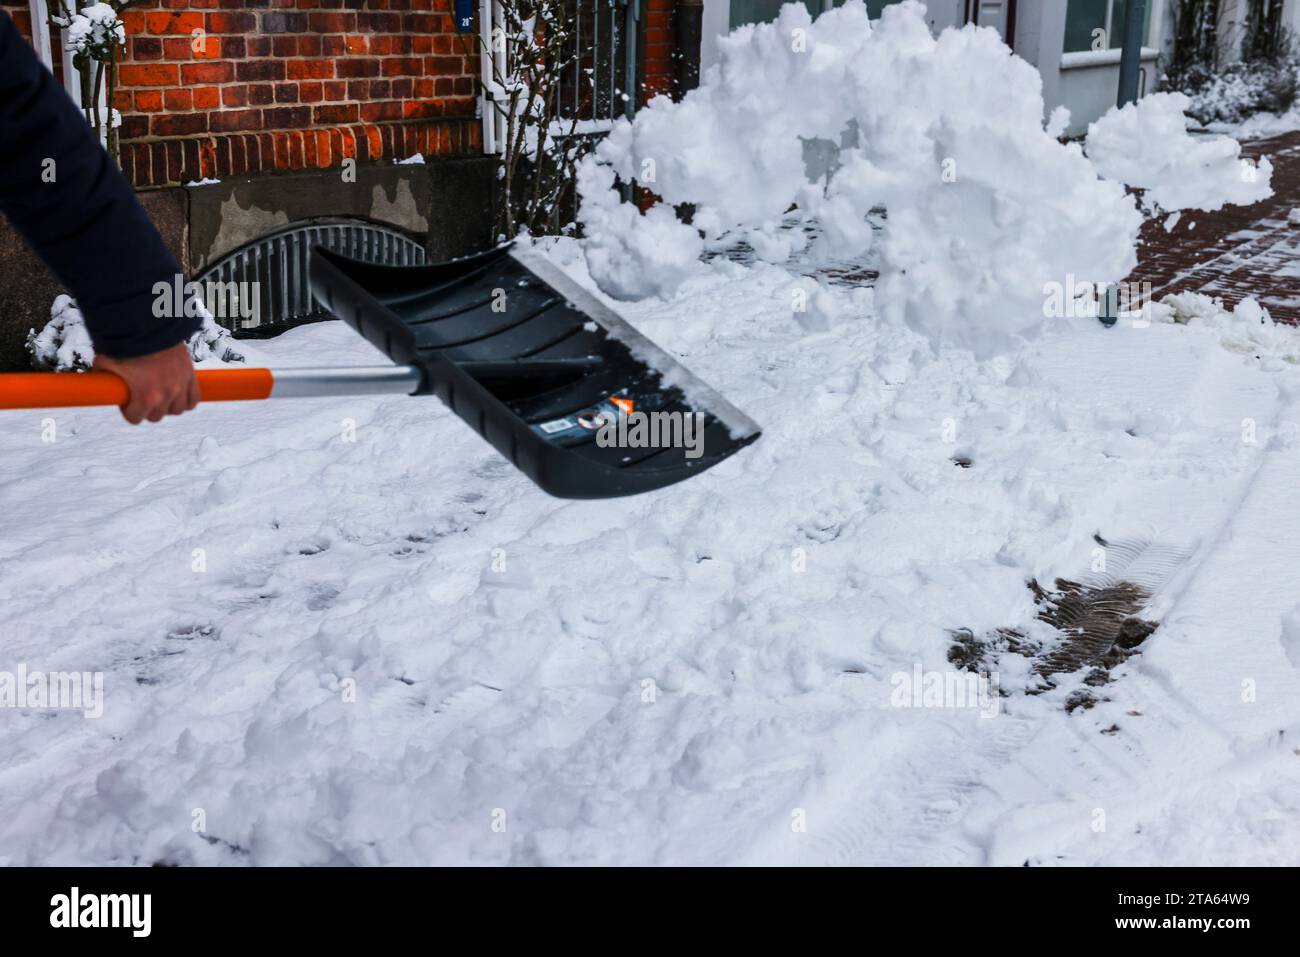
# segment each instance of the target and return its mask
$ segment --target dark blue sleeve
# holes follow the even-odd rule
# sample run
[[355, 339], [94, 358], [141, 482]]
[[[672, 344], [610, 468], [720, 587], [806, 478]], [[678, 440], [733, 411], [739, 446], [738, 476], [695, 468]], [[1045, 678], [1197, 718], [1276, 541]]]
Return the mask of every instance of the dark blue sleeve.
[[[130, 186], [96, 138], [82, 114], [38, 58], [7, 15], [0, 12], [0, 208], [78, 302], [96, 350], [117, 358], [140, 356], [165, 349], [190, 337], [202, 321], [192, 317], [155, 317], [155, 283], [173, 284], [182, 271], [136, 198]], [[54, 182], [46, 182], [42, 175], [53, 160]]]

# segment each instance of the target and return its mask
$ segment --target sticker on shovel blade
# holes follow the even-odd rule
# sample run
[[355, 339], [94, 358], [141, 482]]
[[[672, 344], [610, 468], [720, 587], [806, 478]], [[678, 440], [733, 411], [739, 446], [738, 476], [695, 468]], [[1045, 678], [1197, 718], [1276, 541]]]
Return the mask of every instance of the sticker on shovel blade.
[[632, 408], [632, 401], [622, 397], [609, 397], [597, 404], [578, 413], [531, 426], [536, 433], [549, 440], [561, 441], [596, 432], [608, 423], [613, 422]]

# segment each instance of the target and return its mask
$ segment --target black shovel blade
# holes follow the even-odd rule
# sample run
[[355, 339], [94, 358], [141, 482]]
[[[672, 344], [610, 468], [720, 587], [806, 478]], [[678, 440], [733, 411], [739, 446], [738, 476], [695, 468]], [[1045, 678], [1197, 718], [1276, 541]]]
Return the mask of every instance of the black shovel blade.
[[398, 364], [419, 366], [425, 377], [419, 394], [435, 394], [543, 490], [560, 498], [588, 499], [618, 497], [665, 487], [703, 472], [760, 437], [758, 426], [539, 254], [504, 247], [477, 256], [427, 266], [393, 267], [365, 264], [316, 247], [309, 272], [315, 298]]

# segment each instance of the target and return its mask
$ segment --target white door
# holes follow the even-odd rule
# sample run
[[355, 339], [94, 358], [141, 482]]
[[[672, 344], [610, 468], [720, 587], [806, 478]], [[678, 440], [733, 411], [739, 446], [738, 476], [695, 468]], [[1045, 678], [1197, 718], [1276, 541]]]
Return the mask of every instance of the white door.
[[991, 27], [997, 30], [1004, 40], [1008, 40], [1008, 33], [1012, 0], [971, 0], [972, 11], [971, 20], [981, 26]]

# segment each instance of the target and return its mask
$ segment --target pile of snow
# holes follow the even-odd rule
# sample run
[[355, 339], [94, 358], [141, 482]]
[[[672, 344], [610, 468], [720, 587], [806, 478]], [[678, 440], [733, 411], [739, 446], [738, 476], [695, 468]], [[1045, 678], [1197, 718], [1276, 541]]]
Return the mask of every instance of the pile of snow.
[[[721, 61], [681, 103], [657, 98], [630, 123], [619, 123], [598, 150], [597, 160], [624, 178], [643, 181], [669, 204], [695, 203], [693, 225], [675, 223], [664, 213], [643, 234], [612, 214], [609, 199], [593, 196], [591, 175], [583, 182], [584, 220], [593, 277], [612, 295], [670, 293], [685, 270], [658, 268], [665, 245], [689, 248], [697, 228], [710, 241], [728, 233], [751, 244], [760, 258], [780, 262], [793, 251], [803, 233], [780, 228], [790, 206], [821, 228], [821, 253], [832, 258], [862, 257], [874, 243], [865, 213], [881, 205], [889, 212], [875, 255], [879, 261], [878, 302], [886, 318], [901, 318], [922, 332], [981, 351], [1001, 348], [1010, 334], [1027, 332], [1038, 323], [1043, 285], [1072, 272], [1101, 281], [1118, 281], [1135, 265], [1133, 243], [1142, 220], [1121, 185], [1100, 181], [1077, 145], [1062, 145], [1044, 129], [1040, 78], [1032, 66], [1011, 54], [994, 30], [965, 29], [932, 37], [919, 3], [894, 4], [873, 27], [863, 4], [855, 0], [814, 20], [801, 5], [786, 5], [774, 23], [741, 27], [719, 42]], [[828, 182], [809, 183], [804, 164], [804, 139], [848, 142]]]
[[[879, 271], [877, 306], [885, 319], [902, 320], [935, 342], [949, 341], [986, 356], [1041, 328], [1043, 288], [1075, 279], [1097, 285], [1118, 282], [1133, 269], [1141, 213], [1121, 182], [1101, 178], [1079, 145], [1057, 141], [1068, 116], [1058, 109], [1045, 129], [1040, 76], [1029, 63], [1013, 55], [993, 29], [969, 27], [931, 36], [922, 6], [912, 0], [891, 6], [872, 24], [861, 0], [851, 0], [813, 20], [801, 4], [787, 4], [774, 23], [743, 26], [719, 41], [720, 61], [680, 103], [657, 97], [631, 121], [620, 120], [580, 174], [581, 218], [590, 273], [603, 290], [618, 299], [670, 294], [696, 270], [701, 243], [746, 242], [760, 259], [778, 263], [802, 249], [807, 234], [789, 221], [818, 223], [817, 254], [838, 259], [870, 258]], [[643, 216], [617, 200], [609, 188], [615, 176], [642, 183], [666, 201]], [[842, 144], [832, 173], [812, 183], [805, 167], [805, 146], [810, 139]], [[1143, 145], [1149, 159], [1179, 153], [1187, 145], [1180, 120], [1177, 137]], [[1231, 185], [1225, 201], [1252, 201], [1268, 184], [1263, 167], [1256, 183]], [[691, 226], [676, 221], [670, 207], [688, 203], [696, 209]], [[1194, 201], [1222, 204], [1205, 175]], [[882, 206], [887, 212], [882, 231], [873, 234], [866, 214]], [[1164, 175], [1175, 180], [1187, 174], [1182, 165], [1161, 163]], [[1216, 178], [1222, 148], [1211, 144]]]
[[[51, 308], [51, 320], [38, 332], [34, 329], [29, 332], [27, 346], [34, 368], [58, 371], [85, 371], [93, 365], [95, 352], [81, 312], [70, 295], [62, 294], [55, 299]], [[246, 350], [234, 340], [229, 330], [218, 325], [210, 313], [203, 309], [203, 327], [189, 341], [189, 349], [195, 362], [213, 360], [224, 363], [246, 361]]]
[[1274, 321], [1268, 310], [1253, 298], [1246, 298], [1229, 310], [1220, 298], [1193, 292], [1166, 295], [1159, 302], [1150, 304], [1148, 315], [1152, 321], [1188, 325], [1193, 324], [1213, 330], [1219, 337], [1220, 345], [1229, 351], [1253, 357], [1266, 369], [1275, 370], [1284, 365], [1300, 364], [1300, 335], [1294, 326]]
[[1242, 158], [1240, 144], [1227, 136], [1192, 136], [1187, 132], [1189, 99], [1184, 93], [1156, 93], [1119, 109], [1113, 109], [1089, 126], [1086, 149], [1089, 158], [1104, 177], [1146, 190], [1145, 200], [1163, 210], [1174, 211], [1192, 208], [1213, 211], [1229, 204], [1248, 205], [1271, 196], [1272, 165], [1265, 156], [1257, 164]]
[[653, 206], [642, 215], [633, 204], [622, 202], [614, 187], [614, 172], [607, 166], [588, 161], [579, 165], [577, 183], [583, 198], [581, 217], [586, 235], [585, 252], [591, 275], [599, 277], [601, 288], [615, 298], [629, 300], [664, 294], [675, 289], [698, 268], [704, 245], [696, 232], [678, 221], [673, 209], [664, 203]]

